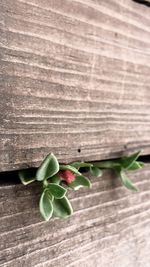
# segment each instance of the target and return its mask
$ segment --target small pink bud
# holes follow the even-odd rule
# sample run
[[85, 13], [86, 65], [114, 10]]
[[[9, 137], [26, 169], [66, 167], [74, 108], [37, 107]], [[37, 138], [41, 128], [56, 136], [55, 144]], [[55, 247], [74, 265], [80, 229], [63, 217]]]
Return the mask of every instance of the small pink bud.
[[59, 175], [63, 181], [64, 179], [68, 184], [72, 183], [75, 179], [75, 174], [69, 170], [64, 170], [59, 172]]

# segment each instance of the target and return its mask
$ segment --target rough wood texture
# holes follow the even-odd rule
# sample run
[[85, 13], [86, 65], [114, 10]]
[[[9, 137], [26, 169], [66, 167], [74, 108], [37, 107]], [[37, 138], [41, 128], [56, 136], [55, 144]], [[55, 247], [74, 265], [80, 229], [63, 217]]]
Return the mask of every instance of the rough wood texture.
[[41, 220], [38, 209], [39, 189], [37, 185], [32, 185], [25, 187], [22, 185], [10, 185], [6, 184], [0, 186], [0, 266], [5, 267], [80, 267], [121, 267], [149, 267], [150, 259], [150, 201], [149, 197], [150, 191], [150, 163], [143, 171], [134, 172], [130, 175], [135, 183], [140, 189], [140, 193], [132, 193], [122, 187], [119, 180], [115, 178], [111, 172], [106, 171], [102, 178], [91, 179], [94, 186], [89, 190], [82, 190], [75, 192], [70, 192], [70, 198], [75, 211], [72, 217], [65, 220], [61, 220], [55, 219], [47, 223]]
[[[0, 84], [1, 88], [0, 109], [0, 170], [8, 170], [30, 166], [37, 166], [43, 157], [52, 150], [62, 162], [67, 162], [75, 159], [94, 160], [119, 156], [126, 150], [143, 149], [143, 154], [150, 154], [150, 18], [150, 9], [144, 5], [140, 5], [130, 0], [85, 0], [10, 0], [0, 0], [0, 7], [1, 27], [0, 31], [1, 77]], [[77, 149], [81, 149], [80, 154]]]

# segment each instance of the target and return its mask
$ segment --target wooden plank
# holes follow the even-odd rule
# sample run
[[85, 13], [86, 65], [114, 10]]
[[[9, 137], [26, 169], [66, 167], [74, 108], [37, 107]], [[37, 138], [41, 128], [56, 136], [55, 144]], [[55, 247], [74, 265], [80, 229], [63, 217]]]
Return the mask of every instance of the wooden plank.
[[104, 175], [100, 178], [91, 178], [93, 185], [91, 189], [84, 189], [74, 192], [70, 192], [69, 196], [75, 211], [73, 216], [64, 220], [54, 219], [49, 222], [43, 222], [40, 217], [38, 209], [39, 193], [38, 185], [30, 185], [25, 187], [20, 184], [14, 185], [5, 183], [0, 185], [0, 266], [7, 267], [21, 267], [45, 267], [52, 266], [63, 267], [76, 267], [80, 266], [84, 267], [106, 267], [119, 266], [127, 267], [136, 266], [145, 267], [149, 267], [150, 257], [150, 202], [149, 198], [150, 190], [150, 163], [144, 169], [130, 174], [134, 183], [139, 187], [140, 193], [134, 193], [130, 192], [123, 187], [111, 171], [105, 171]]
[[125, 1], [110, 0], [106, 1], [89, 0], [85, 1], [81, 0], [29, 0], [11, 0], [11, 6], [9, 0], [1, 0], [0, 5], [1, 29], [0, 37], [1, 71], [0, 85], [1, 89], [0, 108], [0, 171], [9, 170], [31, 166], [37, 166], [44, 156], [50, 152], [54, 152], [62, 163], [77, 159], [96, 160], [120, 156], [126, 151], [143, 149], [143, 154], [150, 154], [150, 18], [150, 9], [129, 0]]

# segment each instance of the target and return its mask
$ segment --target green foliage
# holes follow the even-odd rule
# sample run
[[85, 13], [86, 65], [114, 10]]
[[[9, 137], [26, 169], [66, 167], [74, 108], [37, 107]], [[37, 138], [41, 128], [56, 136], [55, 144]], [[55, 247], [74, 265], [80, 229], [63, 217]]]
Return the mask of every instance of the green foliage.
[[138, 189], [137, 187], [133, 185], [132, 181], [126, 176], [125, 171], [131, 171], [140, 169], [144, 167], [144, 163], [137, 161], [138, 158], [140, 154], [140, 151], [129, 156], [124, 157], [120, 159], [120, 169], [119, 173], [117, 170], [118, 175], [120, 178], [123, 184], [126, 188], [131, 190], [134, 191], [138, 191]]
[[129, 179], [123, 171], [120, 171], [119, 176], [124, 186], [129, 189], [134, 191], [138, 191], [137, 187], [133, 185], [132, 181]]
[[73, 210], [71, 204], [66, 196], [60, 199], [54, 199], [53, 204], [53, 216], [56, 217], [62, 218], [66, 218], [71, 215], [73, 214]]
[[53, 198], [52, 197], [48, 191], [49, 190], [45, 189], [42, 194], [40, 199], [39, 206], [40, 212], [43, 218], [47, 221], [52, 217], [53, 211], [53, 207], [52, 202]]
[[51, 154], [47, 155], [47, 156], [43, 161], [37, 171], [36, 176], [37, 181], [42, 181], [51, 177], [55, 175], [59, 170], [59, 164], [57, 159], [52, 152]]
[[92, 175], [98, 177], [102, 176], [103, 173], [101, 169], [97, 167], [90, 167], [90, 171]]
[[94, 167], [97, 167], [103, 169], [111, 169], [115, 170], [118, 176], [125, 187], [133, 191], [138, 191], [138, 189], [134, 186], [132, 182], [127, 176], [125, 172], [128, 171], [132, 171], [140, 169], [144, 167], [144, 163], [137, 160], [140, 154], [140, 152], [135, 152], [137, 153], [132, 154], [129, 156], [123, 157], [120, 159], [109, 160], [93, 163]]
[[91, 183], [90, 183], [89, 179], [84, 176], [80, 175], [81, 176], [76, 176], [76, 179], [71, 183], [69, 185], [72, 189], [77, 190], [82, 187], [91, 187]]
[[82, 174], [78, 171], [79, 170], [74, 167], [75, 166], [69, 165], [60, 165], [60, 170], [69, 170], [75, 174], [80, 175]]
[[58, 174], [57, 174], [52, 177], [50, 179], [51, 182], [56, 184], [60, 184], [61, 179], [60, 178]]
[[59, 199], [63, 198], [65, 195], [67, 191], [64, 187], [61, 186], [54, 183], [50, 183], [47, 187], [47, 189], [51, 194], [52, 196], [53, 194], [54, 198]]
[[[91, 187], [91, 183], [89, 179], [82, 174], [84, 170], [89, 171], [93, 176], [100, 177], [102, 174], [103, 169], [113, 169], [116, 173], [125, 187], [133, 191], [138, 191], [138, 190], [127, 176], [125, 171], [132, 171], [140, 169], [144, 167], [144, 163], [137, 160], [138, 159], [140, 152], [138, 152], [128, 156], [118, 159], [101, 161], [92, 163], [76, 162], [72, 163], [69, 165], [59, 165], [58, 161], [53, 153], [49, 154], [43, 161], [40, 166], [37, 170], [33, 168], [19, 171], [19, 177], [22, 183], [25, 185], [29, 184], [35, 181], [42, 183], [42, 188], [43, 188], [40, 199], [39, 206], [40, 212], [43, 218], [47, 221], [52, 217], [66, 218], [71, 215], [72, 215], [73, 211], [71, 204], [66, 196], [68, 187], [74, 189], [72, 190], [77, 190], [83, 187]], [[71, 183], [66, 179], [65, 181], [68, 186], [64, 187], [59, 171], [64, 172], [67, 170], [71, 171], [75, 175], [75, 180]]]
[[101, 169], [115, 169], [116, 167], [120, 167], [120, 161], [115, 159], [113, 160], [107, 160], [93, 163], [93, 166], [96, 167], [100, 168]]
[[144, 167], [144, 163], [143, 162], [135, 161], [135, 163], [134, 161], [130, 167], [128, 167], [129, 172], [130, 171], [133, 170], [133, 171], [138, 169], [142, 169]]
[[18, 176], [19, 174], [20, 181], [21, 179], [22, 184], [26, 185], [31, 183], [35, 181], [36, 180], [35, 175], [36, 177], [36, 170], [34, 169], [27, 169], [19, 171]]
[[124, 157], [121, 159], [120, 160], [120, 164], [122, 168], [127, 169], [131, 168], [133, 164], [135, 164], [136, 161], [140, 154], [140, 152], [139, 152], [132, 154], [132, 155]]
[[76, 162], [69, 164], [74, 167], [78, 170], [81, 168], [88, 168], [93, 167], [93, 164], [89, 163], [79, 162]]

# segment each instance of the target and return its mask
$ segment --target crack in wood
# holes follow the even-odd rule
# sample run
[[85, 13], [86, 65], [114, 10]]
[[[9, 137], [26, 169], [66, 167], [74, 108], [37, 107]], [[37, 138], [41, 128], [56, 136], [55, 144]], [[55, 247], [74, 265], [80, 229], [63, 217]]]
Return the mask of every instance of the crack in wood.
[[[0, 172], [0, 185], [1, 185], [15, 184], [13, 185], [18, 184], [20, 183], [19, 175], [18, 177], [18, 171], [20, 170], [16, 170], [12, 171], [8, 171]], [[145, 163], [150, 163], [150, 155], [144, 155], [146, 156], [141, 156], [139, 157], [139, 161], [141, 161]], [[31, 170], [36, 169], [38, 168], [29, 168]], [[97, 161], [91, 161], [91, 163], [95, 162]], [[111, 160], [111, 159], [112, 158], [108, 159]], [[115, 159], [117, 159], [116, 157]], [[13, 176], [13, 180], [12, 178]]]
[[133, 2], [137, 2], [136, 3], [145, 5], [146, 7], [150, 7], [150, 1], [142, 0], [132, 0]]

